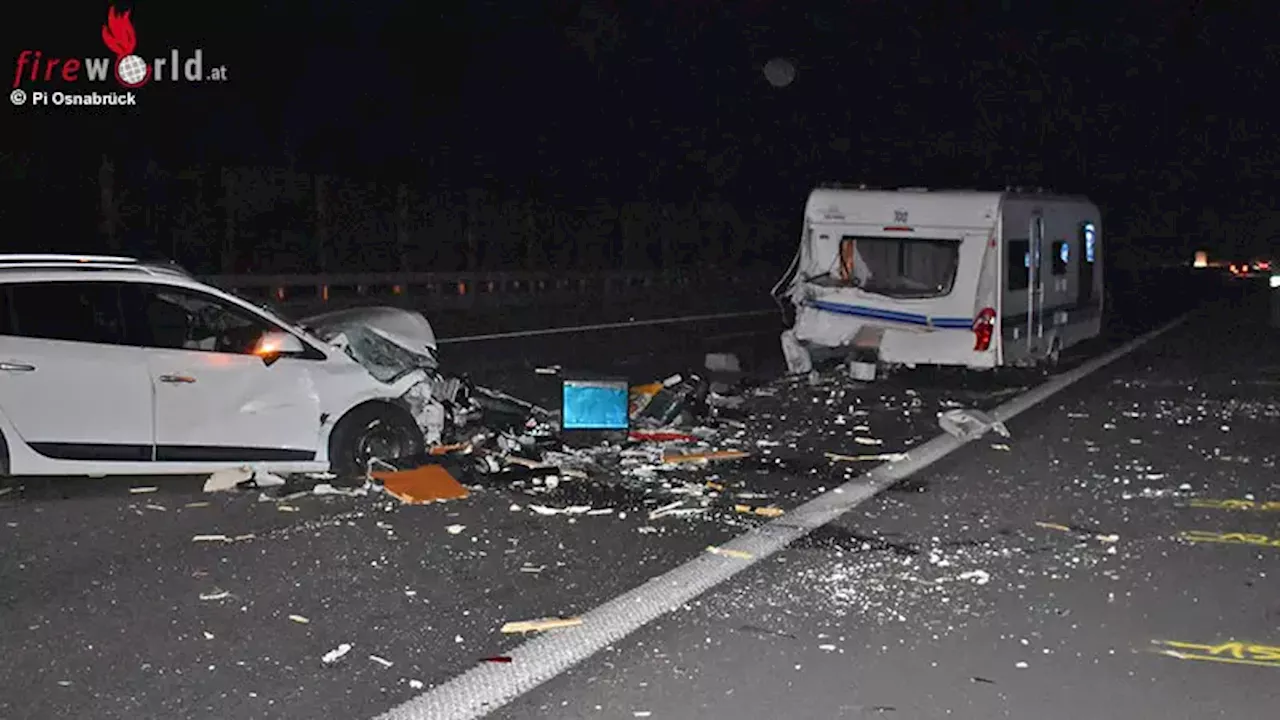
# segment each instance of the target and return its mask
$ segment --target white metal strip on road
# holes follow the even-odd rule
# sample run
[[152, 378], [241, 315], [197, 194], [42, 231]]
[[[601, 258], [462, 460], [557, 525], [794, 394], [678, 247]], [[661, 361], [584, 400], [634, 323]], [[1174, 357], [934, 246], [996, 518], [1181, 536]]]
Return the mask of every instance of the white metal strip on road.
[[[748, 553], [748, 559], [705, 553], [582, 615], [583, 624], [568, 630], [554, 631], [522, 643], [508, 653], [513, 662], [500, 664], [483, 663], [379, 716], [377, 720], [468, 720], [484, 716], [544, 683], [652, 621], [684, 605], [714, 587], [847, 512], [905, 478], [934, 463], [966, 443], [948, 434], [942, 434], [910, 451], [905, 460], [881, 465], [861, 476], [798, 507], [782, 517], [746, 533], [723, 545], [723, 549]], [[1011, 419], [1185, 321], [1186, 314], [1110, 352], [1056, 376], [991, 412], [1000, 421]]]
[[437, 344], [450, 344], [553, 335], [650, 326], [657, 326], [691, 322], [744, 318], [778, 313], [777, 308], [773, 309], [687, 316], [667, 318], [636, 320], [597, 324], [485, 334], [438, 339]]

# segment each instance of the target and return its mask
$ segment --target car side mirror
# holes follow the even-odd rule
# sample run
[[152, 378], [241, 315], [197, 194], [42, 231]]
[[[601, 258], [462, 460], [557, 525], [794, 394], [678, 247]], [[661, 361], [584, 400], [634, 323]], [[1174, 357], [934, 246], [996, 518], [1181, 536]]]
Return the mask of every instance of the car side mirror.
[[268, 331], [262, 335], [254, 349], [254, 354], [261, 358], [268, 367], [282, 357], [300, 355], [304, 353], [306, 349], [301, 340], [293, 334], [281, 331]]

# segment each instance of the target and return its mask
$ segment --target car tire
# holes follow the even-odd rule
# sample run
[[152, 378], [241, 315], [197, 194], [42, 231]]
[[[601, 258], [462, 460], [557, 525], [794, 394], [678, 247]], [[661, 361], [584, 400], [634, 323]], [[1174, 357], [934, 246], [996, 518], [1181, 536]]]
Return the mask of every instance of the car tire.
[[419, 455], [426, 449], [422, 432], [408, 411], [398, 406], [381, 402], [369, 402], [352, 409], [337, 422], [329, 438], [330, 470], [341, 477], [358, 477], [366, 474], [371, 459], [387, 461]]

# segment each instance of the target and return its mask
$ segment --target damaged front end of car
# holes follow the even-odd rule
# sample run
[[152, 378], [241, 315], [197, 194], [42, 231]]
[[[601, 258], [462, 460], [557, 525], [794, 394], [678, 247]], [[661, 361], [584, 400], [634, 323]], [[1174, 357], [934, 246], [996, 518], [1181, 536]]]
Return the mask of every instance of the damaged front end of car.
[[436, 340], [429, 322], [419, 313], [392, 307], [366, 307], [332, 312], [305, 319], [301, 324], [316, 337], [341, 350], [362, 366], [378, 381], [388, 385], [409, 386], [396, 400], [415, 418], [428, 445], [438, 445], [446, 440], [452, 429], [464, 426], [477, 418], [481, 410], [471, 401], [470, 384], [463, 379], [445, 376], [440, 372]]

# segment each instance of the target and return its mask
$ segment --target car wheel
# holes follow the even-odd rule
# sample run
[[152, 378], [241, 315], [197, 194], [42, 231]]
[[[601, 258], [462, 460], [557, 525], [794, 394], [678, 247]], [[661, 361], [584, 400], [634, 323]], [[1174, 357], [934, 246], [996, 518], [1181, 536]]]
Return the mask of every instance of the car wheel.
[[357, 406], [340, 419], [330, 436], [329, 447], [331, 472], [344, 477], [359, 476], [366, 473], [370, 461], [376, 459], [387, 461], [422, 454], [425, 445], [422, 432], [408, 411], [391, 404], [375, 402]]

